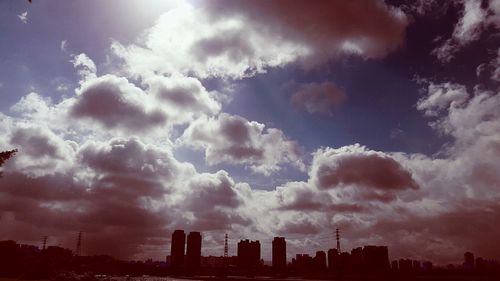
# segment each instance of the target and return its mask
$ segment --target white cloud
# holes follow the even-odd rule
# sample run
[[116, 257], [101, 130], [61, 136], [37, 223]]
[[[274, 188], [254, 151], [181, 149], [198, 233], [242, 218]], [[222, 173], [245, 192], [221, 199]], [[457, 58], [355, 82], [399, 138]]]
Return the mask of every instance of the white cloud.
[[427, 91], [427, 95], [418, 101], [417, 105], [417, 109], [424, 111], [426, 116], [436, 116], [443, 111], [447, 111], [451, 107], [456, 107], [461, 105], [466, 102], [469, 96], [466, 90], [465, 86], [457, 84], [448, 83], [438, 84], [429, 83]]
[[[292, 62], [301, 61], [307, 65], [321, 63], [344, 52], [351, 54], [354, 49], [363, 57], [380, 57], [399, 46], [402, 40], [407, 19], [402, 12], [379, 1], [368, 1], [362, 5], [349, 2], [341, 2], [321, 1], [316, 5], [304, 7], [305, 2], [283, 3], [279, 1], [273, 1], [270, 8], [257, 2], [251, 2], [211, 1], [195, 7], [185, 3], [163, 14], [154, 26], [146, 32], [144, 44], [137, 44], [126, 46], [116, 42], [112, 46], [114, 53], [125, 61], [125, 67], [129, 74], [135, 76], [148, 76], [157, 73], [170, 75], [177, 72], [202, 78], [215, 77], [241, 78], [264, 72], [267, 68], [283, 66]], [[316, 17], [313, 12], [307, 14], [302, 12], [311, 9], [331, 12], [326, 17]], [[338, 15], [345, 12], [354, 16], [347, 22], [338, 20]], [[376, 14], [377, 21], [370, 20], [370, 14]], [[296, 23], [304, 23], [305, 27]]]
[[60, 50], [64, 52], [67, 52], [68, 45], [68, 41], [66, 40], [62, 40], [60, 44]]
[[25, 24], [29, 23], [28, 22], [28, 12], [26, 11], [16, 16], [22, 21], [20, 22], [23, 22]]
[[242, 117], [223, 113], [218, 116], [213, 118], [202, 117], [192, 123], [185, 131], [181, 139], [184, 144], [196, 148], [205, 150], [205, 157], [207, 162], [212, 165], [220, 163], [245, 164], [250, 166], [254, 172], [262, 173], [268, 175], [281, 169], [280, 165], [287, 164], [291, 164], [303, 169], [303, 165], [300, 154], [298, 144], [293, 141], [287, 140], [282, 131], [272, 128], [265, 128], [265, 125], [254, 121], [249, 121]]
[[166, 124], [168, 116], [161, 108], [157, 106], [153, 98], [131, 83], [126, 78], [109, 75], [105, 75], [97, 78], [87, 78], [77, 91], [77, 95], [69, 112], [71, 116], [95, 121], [107, 129], [125, 129], [131, 132], [141, 132], [156, 127], [160, 127]]
[[479, 39], [484, 30], [491, 26], [498, 28], [499, 27], [498, 20], [500, 9], [498, 9], [499, 4], [497, 0], [493, 0], [488, 3], [488, 7], [483, 8], [480, 0], [458, 0], [454, 2], [464, 6], [460, 18], [455, 26], [451, 38], [445, 40], [443, 44], [435, 48], [432, 52], [440, 61], [445, 62], [451, 61], [459, 51], [471, 43]]
[[78, 69], [78, 73], [82, 79], [82, 81], [88, 80], [97, 77], [97, 69], [95, 64], [93, 60], [89, 58], [86, 54], [82, 53], [81, 54], [73, 56], [73, 58], [71, 61], [76, 69]]
[[290, 101], [296, 108], [304, 108], [308, 113], [331, 114], [334, 108], [344, 101], [347, 97], [345, 93], [334, 84], [330, 82], [314, 83], [310, 83], [300, 84], [291, 97]]
[[156, 76], [150, 77], [144, 81], [148, 88], [147, 92], [154, 96], [168, 113], [173, 122], [180, 123], [186, 123], [191, 121], [195, 118], [204, 115], [216, 115], [221, 109], [221, 104], [215, 98], [218, 93], [212, 92], [208, 92], [201, 82], [195, 78], [174, 75], [170, 77]]

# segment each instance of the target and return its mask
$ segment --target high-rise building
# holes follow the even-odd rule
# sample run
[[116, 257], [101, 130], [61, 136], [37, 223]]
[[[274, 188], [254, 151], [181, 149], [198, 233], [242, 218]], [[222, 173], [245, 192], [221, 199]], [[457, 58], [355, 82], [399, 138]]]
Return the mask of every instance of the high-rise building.
[[292, 265], [295, 271], [299, 274], [308, 274], [315, 271], [314, 268], [314, 258], [310, 256], [307, 254], [296, 254], [296, 258], [292, 261]]
[[200, 266], [201, 254], [201, 250], [202, 238], [200, 232], [190, 232], [187, 238], [186, 264], [187, 273], [191, 274], [195, 273], [199, 270]]
[[367, 272], [383, 272], [389, 270], [390, 268], [388, 252], [388, 246], [364, 246], [362, 251], [363, 257], [363, 265], [364, 263], [363, 269]]
[[463, 266], [468, 269], [470, 269], [474, 268], [474, 254], [470, 252], [466, 252], [465, 254], [464, 252], [464, 261]]
[[340, 263], [339, 262], [339, 254], [337, 250], [338, 249], [329, 249], [328, 252], [328, 269], [333, 272], [334, 271], [338, 271]]
[[317, 251], [315, 256], [314, 259], [314, 267], [317, 273], [318, 272], [322, 272], [326, 271], [327, 267], [327, 262], [326, 253], [323, 251]]
[[273, 241], [272, 242], [272, 266], [275, 271], [279, 271], [280, 272], [286, 269], [287, 260], [286, 259], [286, 242], [284, 237], [274, 237]]
[[349, 269], [352, 271], [359, 273], [361, 273], [363, 270], [363, 261], [364, 263], [363, 254], [363, 249], [360, 247], [358, 247], [351, 250], [351, 257], [349, 265]]
[[173, 270], [177, 272], [181, 270], [183, 270], [182, 269], [184, 265], [185, 245], [185, 234], [183, 230], [175, 230], [172, 235], [171, 246], [170, 265]]
[[399, 264], [399, 271], [404, 273], [408, 273], [412, 272], [413, 266], [412, 260], [410, 259], [399, 259], [398, 266]]
[[399, 267], [398, 262], [397, 260], [393, 260], [391, 263], [391, 268], [392, 270], [397, 272], [398, 270], [399, 272]]
[[260, 244], [259, 240], [253, 241], [248, 240], [240, 240], [237, 246], [238, 265], [241, 269], [248, 270], [252, 270], [257, 268], [260, 264]]

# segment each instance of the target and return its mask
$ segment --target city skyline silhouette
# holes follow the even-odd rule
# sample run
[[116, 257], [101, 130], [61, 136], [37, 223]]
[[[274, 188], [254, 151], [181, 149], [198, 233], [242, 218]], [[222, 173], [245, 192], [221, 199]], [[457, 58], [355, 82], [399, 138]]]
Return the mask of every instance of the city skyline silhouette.
[[[314, 256], [306, 253], [297, 254], [291, 260], [287, 260], [286, 237], [273, 237], [271, 264], [267, 264], [261, 257], [261, 245], [259, 240], [252, 241], [248, 239], [240, 240], [237, 244], [237, 256], [202, 256], [203, 235], [199, 232], [191, 232], [187, 235], [183, 230], [175, 230], [172, 234], [170, 253], [163, 262], [149, 259], [144, 261], [122, 261], [107, 255], [86, 256], [81, 254], [82, 232], [78, 234], [77, 250], [66, 249], [58, 246], [47, 246], [45, 236], [42, 248], [35, 246], [17, 243], [13, 241], [0, 241], [0, 277], [44, 278], [57, 276], [62, 280], [77, 280], [79, 274], [93, 273], [100, 276], [113, 275], [142, 276], [180, 276], [184, 278], [232, 279], [239, 280], [237, 276], [245, 276], [249, 278], [264, 276], [278, 280], [290, 277], [315, 278], [334, 280], [341, 278], [359, 278], [354, 280], [364, 280], [364, 278], [427, 278], [450, 278], [454, 277], [467, 278], [483, 278], [479, 280], [492, 280], [500, 276], [500, 261], [476, 257], [470, 252], [464, 252], [462, 264], [435, 265], [430, 260], [417, 260], [405, 258], [391, 259], [387, 246], [366, 245], [354, 248], [350, 251], [338, 251], [339, 247], [317, 251]], [[312, 249], [303, 249], [304, 253]]]

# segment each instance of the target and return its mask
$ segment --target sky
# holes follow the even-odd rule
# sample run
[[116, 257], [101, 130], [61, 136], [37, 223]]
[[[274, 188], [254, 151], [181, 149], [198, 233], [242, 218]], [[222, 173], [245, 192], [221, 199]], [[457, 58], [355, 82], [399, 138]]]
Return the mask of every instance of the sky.
[[230, 236], [229, 254], [235, 254], [238, 239], [261, 240], [263, 259], [270, 260], [272, 237], [286, 236], [288, 257], [334, 248], [334, 229], [340, 228], [342, 250], [370, 244], [389, 246], [390, 259], [411, 258], [443, 263], [460, 262], [466, 250], [479, 256], [500, 259], [500, 68], [500, 0], [434, 0], [296, 1], [276, 0], [262, 1], [62, 0], [0, 1], [0, 150], [18, 149], [16, 156], [4, 164], [0, 181], [0, 238], [38, 245], [48, 235], [48, 244], [75, 249], [78, 233], [83, 231], [83, 254], [109, 254], [122, 259], [163, 259], [169, 254], [171, 233], [176, 229], [203, 232], [202, 255], [222, 255], [225, 232]]

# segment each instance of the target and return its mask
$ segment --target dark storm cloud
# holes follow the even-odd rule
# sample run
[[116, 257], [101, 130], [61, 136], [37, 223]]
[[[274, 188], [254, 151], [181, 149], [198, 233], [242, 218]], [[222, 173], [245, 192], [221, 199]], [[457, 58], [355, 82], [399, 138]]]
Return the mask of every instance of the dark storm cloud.
[[411, 173], [393, 158], [385, 154], [367, 150], [362, 147], [354, 145], [349, 147], [341, 148], [336, 150], [332, 149], [325, 149], [316, 152], [313, 162], [312, 176], [315, 184], [320, 188], [324, 189], [333, 188], [344, 185], [355, 185], [369, 187], [382, 190], [401, 190], [409, 188], [415, 189], [419, 186], [414, 180]]
[[153, 127], [164, 125], [167, 120], [167, 115], [162, 111], [155, 107], [153, 103], [147, 95], [143, 91], [127, 81], [127, 79], [118, 77], [111, 75], [106, 75], [101, 77], [89, 80], [83, 84], [75, 103], [70, 111], [71, 115], [77, 118], [87, 118], [96, 121], [100, 124], [109, 129], [120, 128], [135, 131], [143, 131]]

